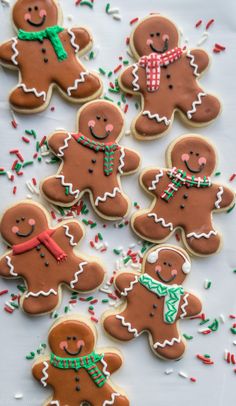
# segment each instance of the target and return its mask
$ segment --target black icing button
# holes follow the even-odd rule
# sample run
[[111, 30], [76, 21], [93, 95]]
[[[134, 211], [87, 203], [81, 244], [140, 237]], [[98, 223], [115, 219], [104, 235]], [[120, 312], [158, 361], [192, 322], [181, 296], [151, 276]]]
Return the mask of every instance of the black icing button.
[[36, 248], [37, 252], [38, 251], [42, 248], [41, 247], [39, 244]]
[[171, 77], [170, 73], [169, 75], [168, 73], [166, 76], [167, 79], [170, 79]]
[[153, 308], [156, 309], [158, 307], [157, 304], [153, 304]]
[[40, 257], [43, 258], [45, 257], [45, 254], [44, 253], [40, 253]]
[[188, 198], [188, 194], [184, 194], [183, 198], [186, 199]]
[[44, 62], [47, 63], [48, 62], [48, 58], [44, 58]]
[[45, 264], [46, 268], [47, 267], [49, 266], [49, 262], [46, 261]]
[[42, 48], [41, 52], [42, 50], [42, 53], [46, 53], [46, 48]]
[[89, 168], [88, 172], [89, 170], [89, 173], [93, 173], [93, 169]]
[[173, 85], [171, 83], [169, 86], [169, 89], [173, 89]]
[[154, 313], [150, 313], [150, 317], [154, 317]]
[[76, 391], [80, 391], [80, 386], [76, 386]]
[[77, 375], [75, 378], [76, 383], [77, 381], [78, 383], [80, 379]]
[[182, 203], [180, 206], [181, 209], [184, 209], [185, 207]]
[[91, 161], [94, 165], [96, 163], [96, 159], [92, 159]]

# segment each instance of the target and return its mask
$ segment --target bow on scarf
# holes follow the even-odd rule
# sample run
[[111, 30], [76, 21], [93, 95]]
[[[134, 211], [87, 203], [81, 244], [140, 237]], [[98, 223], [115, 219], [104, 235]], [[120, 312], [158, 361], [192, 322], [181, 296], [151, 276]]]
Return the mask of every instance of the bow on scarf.
[[68, 55], [63, 46], [58, 34], [63, 31], [65, 29], [56, 25], [37, 32], [28, 32], [20, 29], [18, 35], [19, 40], [35, 41], [37, 40], [41, 42], [45, 39], [48, 39], [51, 43], [57, 56], [58, 60], [62, 61], [66, 59]]
[[149, 92], [153, 92], [159, 89], [160, 84], [161, 68], [163, 66], [172, 63], [176, 60], [180, 58], [184, 51], [179, 47], [173, 49], [162, 54], [152, 53], [147, 56], [142, 56], [139, 61], [139, 65], [144, 68], [146, 68], [146, 74], [147, 88]]

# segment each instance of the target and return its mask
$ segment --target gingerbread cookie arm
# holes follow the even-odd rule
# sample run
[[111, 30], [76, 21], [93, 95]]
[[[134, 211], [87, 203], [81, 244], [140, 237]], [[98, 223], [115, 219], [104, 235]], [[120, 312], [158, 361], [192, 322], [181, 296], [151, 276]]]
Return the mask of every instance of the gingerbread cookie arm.
[[225, 186], [219, 185], [213, 185], [214, 197], [214, 207], [215, 211], [216, 209], [220, 210], [221, 209], [225, 209], [231, 207], [235, 202], [235, 194], [232, 190]]
[[68, 241], [68, 245], [69, 247], [73, 247], [77, 245], [79, 241], [83, 238], [84, 233], [82, 228], [81, 227], [78, 222], [74, 221], [70, 221], [63, 224], [63, 225], [57, 228], [54, 235], [55, 235], [56, 238], [58, 234], [59, 235], [63, 233], [67, 238], [65, 239]]
[[122, 296], [127, 296], [127, 294], [133, 289], [134, 283], [135, 285], [138, 281], [138, 274], [132, 273], [122, 272], [116, 277], [114, 282], [116, 289], [120, 292]]
[[196, 74], [200, 74], [205, 71], [208, 67], [210, 62], [209, 56], [204, 50], [200, 49], [193, 49], [187, 54], [189, 58], [192, 57], [192, 65], [194, 68], [194, 64], [196, 68], [197, 69]]
[[190, 317], [195, 316], [201, 313], [202, 309], [202, 304], [200, 300], [194, 295], [185, 291], [180, 303], [178, 315], [177, 317], [181, 319]]
[[162, 191], [163, 189], [163, 181], [166, 177], [166, 170], [159, 168], [155, 168], [157, 169], [152, 169], [144, 171], [140, 176], [140, 181], [144, 188], [146, 188], [148, 192], [158, 196], [158, 192], [159, 186]]
[[75, 143], [75, 141], [71, 134], [67, 132], [56, 132], [51, 135], [48, 140], [48, 144], [51, 149], [57, 156], [57, 157], [62, 158], [64, 155], [69, 145], [71, 145], [71, 143]]
[[102, 369], [105, 375], [110, 374], [112, 374], [119, 369], [122, 365], [122, 358], [118, 353], [110, 352], [106, 352], [102, 361], [101, 360], [102, 368]]
[[68, 31], [71, 37], [71, 42], [74, 48], [76, 49], [76, 45], [78, 47], [77, 50], [79, 53], [92, 45], [92, 38], [90, 34], [87, 30], [87, 29], [81, 27], [79, 28], [76, 27], [69, 30]]
[[131, 173], [135, 171], [139, 168], [141, 159], [139, 154], [132, 150], [127, 148], [121, 147], [120, 154], [120, 164], [118, 170], [121, 174], [126, 173]]
[[80, 259], [79, 258], [78, 269], [73, 276], [73, 280], [71, 280], [70, 285], [72, 289], [77, 290], [81, 292], [87, 292], [92, 291], [96, 289], [103, 283], [105, 275], [105, 271], [101, 264], [97, 262], [93, 261], [88, 261]]
[[15, 278], [19, 276], [20, 276], [18, 272], [21, 271], [17, 269], [17, 263], [16, 259], [12, 254], [8, 253], [8, 254], [1, 257], [0, 260], [0, 275], [4, 277], [11, 278]]
[[141, 89], [141, 84], [140, 77], [141, 77], [145, 74], [144, 70], [139, 67], [137, 63], [136, 63], [124, 70], [121, 74], [119, 78], [119, 82], [122, 88], [127, 91], [131, 91], [133, 93], [139, 92]]
[[15, 66], [18, 65], [17, 56], [18, 58], [19, 53], [17, 49], [17, 38], [13, 37], [11, 40], [4, 43], [0, 45], [0, 62], [5, 65], [11, 65]]
[[49, 383], [49, 386], [52, 382], [50, 378], [50, 372], [52, 372], [53, 368], [50, 364], [50, 360], [45, 358], [42, 362], [37, 362], [33, 365], [32, 372], [33, 375], [36, 380], [38, 380], [45, 388]]

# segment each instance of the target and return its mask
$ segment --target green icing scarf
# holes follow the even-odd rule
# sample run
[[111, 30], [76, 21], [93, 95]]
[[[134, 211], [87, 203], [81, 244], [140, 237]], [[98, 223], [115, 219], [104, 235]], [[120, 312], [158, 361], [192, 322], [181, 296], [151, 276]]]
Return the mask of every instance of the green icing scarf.
[[55, 25], [56, 26], [49, 27], [44, 30], [43, 30], [36, 32], [27, 32], [23, 30], [20, 29], [18, 34], [18, 38], [21, 40], [32, 41], [37, 40], [42, 42], [44, 39], [48, 39], [51, 43], [53, 47], [59, 61], [62, 61], [66, 59], [68, 55], [67, 54], [58, 35], [61, 32], [65, 29], [59, 26]]
[[110, 143], [101, 143], [94, 141], [92, 141], [80, 133], [76, 134], [72, 134], [76, 141], [82, 145], [97, 152], [102, 151], [104, 152], [104, 172], [107, 177], [113, 173], [114, 165], [114, 153], [115, 151], [120, 149], [119, 145], [115, 143], [114, 144]]
[[184, 293], [184, 288], [180, 285], [175, 285], [169, 286], [158, 281], [157, 281], [147, 274], [140, 275], [139, 281], [143, 286], [153, 293], [160, 297], [165, 297], [164, 312], [164, 321], [169, 324], [174, 324], [178, 311], [180, 301], [181, 297]]
[[52, 353], [50, 357], [50, 363], [55, 367], [61, 369], [73, 369], [78, 370], [82, 368], [86, 370], [93, 381], [99, 388], [105, 385], [107, 379], [104, 375], [99, 369], [96, 364], [104, 358], [104, 354], [99, 354], [92, 352], [86, 356], [74, 358], [65, 358], [59, 357]]

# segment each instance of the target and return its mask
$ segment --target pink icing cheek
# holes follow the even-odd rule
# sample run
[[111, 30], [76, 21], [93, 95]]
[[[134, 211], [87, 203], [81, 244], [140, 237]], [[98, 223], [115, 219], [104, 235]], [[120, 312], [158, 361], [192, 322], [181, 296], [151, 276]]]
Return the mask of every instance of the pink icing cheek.
[[60, 349], [64, 350], [66, 348], [67, 349], [68, 348], [68, 344], [67, 341], [61, 341], [59, 345]]
[[198, 161], [199, 165], [205, 165], [207, 161], [205, 157], [200, 157]]
[[43, 17], [47, 15], [47, 13], [45, 9], [42, 9], [42, 11], [41, 9], [39, 13], [40, 17]]
[[150, 39], [147, 39], [146, 43], [148, 46], [152, 44], [153, 44], [153, 40], [149, 38]]
[[90, 120], [88, 123], [88, 127], [94, 127], [95, 125], [95, 121], [94, 120]]
[[105, 128], [106, 132], [112, 132], [113, 128], [114, 128], [112, 124], [108, 124], [108, 126], [107, 124]]
[[31, 18], [31, 14], [30, 13], [26, 13], [24, 16], [25, 21], [32, 19]]
[[77, 348], [83, 347], [85, 343], [84, 342], [83, 340], [78, 340], [77, 343]]
[[162, 269], [160, 265], [158, 265], [155, 267], [155, 271], [159, 273], [161, 273]]
[[17, 233], [19, 230], [20, 229], [16, 226], [13, 226], [12, 229], [11, 229], [14, 234], [18, 234]]
[[169, 35], [165, 34], [162, 36], [162, 40], [164, 41], [169, 40]]
[[182, 154], [181, 159], [183, 162], [186, 161], [188, 161], [190, 157], [189, 158], [189, 154]]
[[176, 276], [178, 272], [176, 271], [178, 270], [174, 269], [171, 271], [171, 275], [174, 276]]
[[28, 224], [32, 226], [36, 224], [34, 223], [36, 223], [34, 219], [29, 219], [28, 222]]

